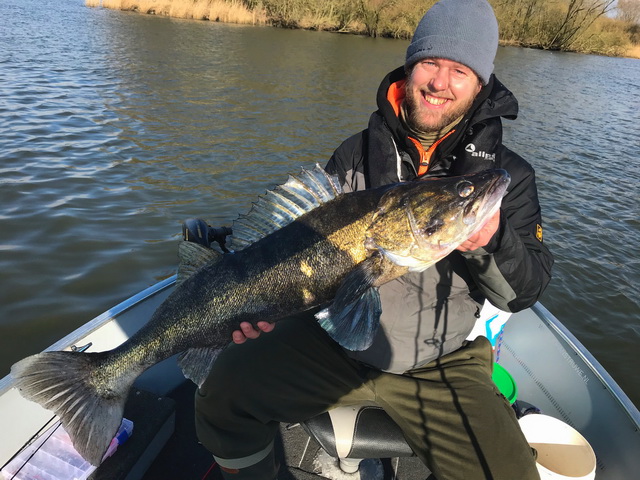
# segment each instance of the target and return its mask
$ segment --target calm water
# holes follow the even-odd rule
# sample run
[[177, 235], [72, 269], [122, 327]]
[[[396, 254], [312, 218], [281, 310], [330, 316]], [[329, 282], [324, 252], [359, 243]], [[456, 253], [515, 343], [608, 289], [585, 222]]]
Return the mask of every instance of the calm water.
[[[302, 165], [325, 162], [342, 139], [366, 126], [380, 78], [402, 62], [407, 42], [329, 34], [175, 20], [84, 7], [82, 0], [2, 0], [0, 12], [0, 376], [6, 374], [14, 361], [45, 348], [64, 334], [136, 292], [174, 273], [181, 220], [200, 216], [217, 225], [228, 225], [256, 196]], [[640, 340], [639, 264], [640, 238], [639, 168], [640, 144], [640, 61], [501, 47], [495, 71], [520, 99], [521, 115], [517, 122], [506, 122], [505, 141], [535, 165], [545, 220], [545, 238], [557, 259], [553, 282], [541, 300], [591, 351], [639, 406], [640, 386], [636, 370]]]

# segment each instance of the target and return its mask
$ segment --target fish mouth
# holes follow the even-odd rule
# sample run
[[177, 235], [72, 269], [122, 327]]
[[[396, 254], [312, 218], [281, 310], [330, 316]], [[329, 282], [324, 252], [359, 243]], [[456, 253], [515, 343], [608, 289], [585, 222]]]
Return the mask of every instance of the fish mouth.
[[475, 198], [466, 205], [463, 211], [463, 222], [467, 225], [473, 225], [479, 216], [485, 221], [479, 222], [474, 232], [483, 227], [486, 222], [500, 207], [502, 199], [510, 182], [511, 178], [507, 171], [499, 169], [484, 172], [480, 175], [491, 175], [493, 178], [483, 183], [475, 194]]
[[487, 187], [487, 196], [495, 195], [499, 195], [500, 198], [502, 198], [506, 192], [506, 190], [511, 180], [509, 173], [505, 170], [501, 169], [496, 169], [492, 171], [495, 175], [495, 178], [491, 181]]

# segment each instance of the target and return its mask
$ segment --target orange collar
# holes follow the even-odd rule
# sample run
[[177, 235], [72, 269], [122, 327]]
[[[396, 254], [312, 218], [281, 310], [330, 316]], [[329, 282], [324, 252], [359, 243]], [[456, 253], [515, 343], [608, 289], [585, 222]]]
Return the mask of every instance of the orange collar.
[[394, 110], [396, 116], [400, 117], [400, 110], [401, 106], [406, 94], [405, 89], [406, 80], [403, 79], [398, 81], [391, 84], [387, 92], [387, 99], [390, 103]]

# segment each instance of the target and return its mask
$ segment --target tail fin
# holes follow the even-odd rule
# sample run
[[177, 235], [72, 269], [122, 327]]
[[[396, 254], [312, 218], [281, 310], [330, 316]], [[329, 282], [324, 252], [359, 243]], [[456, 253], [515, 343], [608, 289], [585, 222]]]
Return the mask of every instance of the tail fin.
[[45, 352], [22, 359], [11, 367], [11, 373], [22, 396], [52, 411], [59, 417], [75, 448], [87, 461], [96, 466], [100, 464], [105, 453], [120, 424], [128, 391], [135, 378], [123, 378], [99, 368], [106, 362], [107, 352], [91, 353], [65, 352]]

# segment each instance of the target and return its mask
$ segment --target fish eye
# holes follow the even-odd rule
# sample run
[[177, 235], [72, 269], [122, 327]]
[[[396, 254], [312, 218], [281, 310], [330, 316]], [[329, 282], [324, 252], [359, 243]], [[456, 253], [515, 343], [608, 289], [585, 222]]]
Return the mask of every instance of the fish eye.
[[474, 191], [474, 185], [469, 182], [465, 181], [460, 183], [457, 187], [458, 193], [461, 197], [465, 198], [470, 196]]

